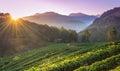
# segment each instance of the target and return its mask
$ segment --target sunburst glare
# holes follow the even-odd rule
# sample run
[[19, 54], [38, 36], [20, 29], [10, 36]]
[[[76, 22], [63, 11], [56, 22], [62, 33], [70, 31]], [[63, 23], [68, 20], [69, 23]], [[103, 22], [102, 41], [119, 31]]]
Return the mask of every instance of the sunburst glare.
[[12, 19], [14, 20], [18, 20], [20, 18], [16, 16], [14, 16], [12, 14]]

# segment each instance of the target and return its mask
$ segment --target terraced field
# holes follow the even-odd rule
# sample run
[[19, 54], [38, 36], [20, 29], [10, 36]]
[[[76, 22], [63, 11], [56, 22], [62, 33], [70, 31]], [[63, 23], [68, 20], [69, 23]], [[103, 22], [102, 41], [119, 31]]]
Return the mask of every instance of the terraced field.
[[67, 46], [67, 44], [63, 43], [59, 44], [53, 44], [46, 47], [41, 48], [37, 49], [27, 52], [21, 54], [17, 54], [10, 57], [4, 57], [0, 58], [0, 71], [120, 71], [120, 45], [106, 45], [106, 43], [72, 43], [71, 46]]

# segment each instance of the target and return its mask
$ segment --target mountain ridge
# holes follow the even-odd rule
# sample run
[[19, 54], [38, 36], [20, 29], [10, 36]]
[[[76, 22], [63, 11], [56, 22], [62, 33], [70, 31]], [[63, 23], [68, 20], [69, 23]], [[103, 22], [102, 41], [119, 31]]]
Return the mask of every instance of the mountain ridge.
[[95, 15], [90, 15], [79, 12], [77, 13], [71, 13], [67, 16], [97, 16]]
[[26, 20], [34, 22], [41, 24], [46, 24], [50, 26], [55, 26], [59, 28], [64, 27], [68, 29], [72, 29], [77, 31], [78, 32], [82, 30], [92, 23], [97, 17], [95, 16], [91, 16], [87, 15], [83, 16], [74, 16], [64, 15], [53, 12], [46, 12], [44, 13], [39, 13], [29, 16], [23, 17], [24, 20]]
[[[111, 27], [115, 27], [117, 32], [117, 40], [119, 40], [120, 38], [120, 27], [119, 29], [120, 25], [120, 7], [116, 7], [118, 8], [111, 9], [105, 12], [101, 15], [102, 16], [98, 18], [92, 23], [94, 24], [92, 24], [85, 29], [85, 30], [88, 29], [91, 35], [90, 40], [93, 41], [108, 41], [107, 37], [107, 33], [108, 31]], [[84, 32], [83, 31], [79, 33], [81, 34], [80, 35]]]

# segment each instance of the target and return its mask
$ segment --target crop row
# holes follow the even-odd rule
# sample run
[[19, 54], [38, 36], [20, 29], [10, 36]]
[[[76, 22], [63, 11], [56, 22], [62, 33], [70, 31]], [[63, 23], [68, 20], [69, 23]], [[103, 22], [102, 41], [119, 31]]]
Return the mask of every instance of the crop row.
[[114, 69], [113, 69], [109, 71], [120, 71], [120, 65]]
[[100, 49], [96, 51], [92, 51], [85, 53], [81, 55], [75, 56], [74, 58], [70, 59], [65, 59], [65, 60], [60, 62], [56, 64], [52, 64], [43, 68], [35, 67], [36, 68], [32, 67], [33, 68], [26, 70], [29, 71], [33, 70], [38, 71], [36, 70], [45, 71], [72, 71], [80, 66], [89, 65], [94, 62], [97, 61], [104, 59], [113, 55], [115, 55], [119, 53], [120, 53], [119, 50], [120, 52], [120, 47], [118, 46], [111, 46], [105, 49]]
[[[120, 54], [117, 55], [113, 56], [112, 56], [108, 58], [101, 60], [103, 61], [98, 61], [88, 66], [82, 66], [79, 68], [73, 71], [106, 71], [110, 69], [115, 67], [116, 66], [120, 65]], [[118, 71], [117, 69], [116, 71]]]

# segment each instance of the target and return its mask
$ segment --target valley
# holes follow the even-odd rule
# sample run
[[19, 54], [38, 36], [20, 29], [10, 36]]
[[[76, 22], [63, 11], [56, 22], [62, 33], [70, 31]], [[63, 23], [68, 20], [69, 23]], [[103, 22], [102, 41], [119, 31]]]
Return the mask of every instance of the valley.
[[118, 0], [63, 0], [9, 0], [1, 0], [0, 3], [0, 71], [120, 71], [120, 1]]

